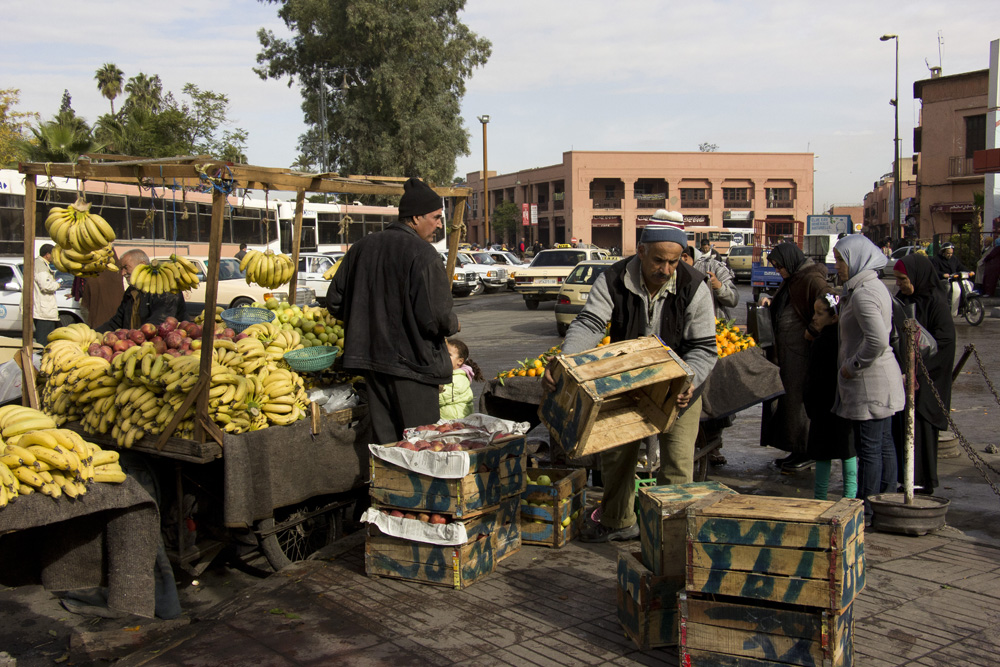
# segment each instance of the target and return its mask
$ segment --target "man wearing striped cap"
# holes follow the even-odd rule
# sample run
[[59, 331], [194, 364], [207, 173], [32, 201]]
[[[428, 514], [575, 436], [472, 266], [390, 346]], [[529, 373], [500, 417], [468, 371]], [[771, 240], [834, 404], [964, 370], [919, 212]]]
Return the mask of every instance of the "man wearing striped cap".
[[[687, 243], [682, 214], [661, 209], [655, 213], [641, 235], [636, 255], [619, 261], [607, 269], [593, 285], [584, 308], [570, 325], [562, 347], [563, 353], [572, 354], [596, 347], [610, 322], [610, 336], [613, 342], [656, 335], [679, 354], [694, 372], [694, 383], [678, 396], [677, 404], [681, 411], [669, 431], [659, 435], [660, 467], [657, 477], [658, 485], [693, 482], [694, 453], [701, 411], [701, 387], [717, 361], [714, 302], [703, 273], [679, 260]], [[585, 526], [581, 540], [591, 542], [634, 539], [640, 536], [634, 509], [635, 473], [640, 443], [636, 441], [601, 453], [601, 463], [604, 491], [601, 508]], [[544, 383], [549, 392], [555, 388], [550, 370], [546, 370]]]

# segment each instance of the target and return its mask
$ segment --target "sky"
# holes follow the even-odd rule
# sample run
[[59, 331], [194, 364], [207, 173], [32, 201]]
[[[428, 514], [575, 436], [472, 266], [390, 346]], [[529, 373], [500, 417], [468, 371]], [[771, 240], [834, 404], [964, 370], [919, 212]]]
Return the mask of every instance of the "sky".
[[[705, 141], [732, 152], [814, 152], [816, 208], [860, 203], [875, 181], [892, 170], [894, 125], [895, 43], [878, 40], [885, 33], [899, 34], [899, 132], [902, 157], [912, 155], [912, 130], [919, 122], [919, 101], [912, 100], [913, 81], [930, 78], [929, 66], [942, 66], [945, 75], [989, 68], [989, 41], [1000, 38], [994, 0], [911, 0], [906, 3], [845, 0], [823, 3], [800, 0], [467, 0], [460, 20], [493, 44], [490, 60], [469, 79], [461, 110], [471, 153], [458, 159], [456, 175], [482, 170], [482, 127], [476, 117], [487, 113], [489, 171], [503, 173], [561, 163], [563, 151], [695, 151]], [[75, 111], [90, 122], [111, 108], [97, 90], [94, 74], [105, 62], [113, 62], [129, 77], [141, 72], [160, 75], [165, 89], [178, 95], [187, 82], [229, 96], [233, 125], [247, 130], [249, 163], [282, 168], [295, 161], [297, 139], [304, 130], [297, 82], [260, 79], [253, 71], [260, 47], [256, 32], [262, 27], [288, 37], [275, 5], [248, 0], [177, 0], [137, 4], [120, 0], [4, 0], [0, 5], [0, 89], [20, 88], [20, 111], [38, 111], [45, 120], [57, 113], [64, 89], [69, 90]]]

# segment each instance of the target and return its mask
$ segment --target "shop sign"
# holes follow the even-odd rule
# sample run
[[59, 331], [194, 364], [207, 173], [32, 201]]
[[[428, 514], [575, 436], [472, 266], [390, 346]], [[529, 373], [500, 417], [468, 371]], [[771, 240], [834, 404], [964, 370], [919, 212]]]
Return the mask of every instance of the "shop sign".
[[971, 202], [952, 202], [950, 203], [940, 203], [931, 205], [930, 209], [932, 213], [970, 213], [975, 211], [975, 205]]
[[522, 203], [522, 225], [527, 227], [530, 223], [530, 211], [528, 203]]
[[530, 205], [530, 221], [531, 225], [538, 226], [538, 205], [534, 203]]
[[705, 215], [684, 215], [683, 217], [685, 225], [700, 225], [705, 226], [709, 225], [709, 216]]

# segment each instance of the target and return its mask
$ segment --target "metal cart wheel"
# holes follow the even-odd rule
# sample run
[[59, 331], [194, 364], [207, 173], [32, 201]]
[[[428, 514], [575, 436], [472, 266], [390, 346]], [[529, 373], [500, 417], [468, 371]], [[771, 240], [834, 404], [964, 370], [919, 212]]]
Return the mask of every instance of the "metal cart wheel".
[[257, 522], [254, 529], [261, 551], [275, 572], [295, 562], [306, 559], [314, 553], [343, 536], [343, 517], [345, 508], [353, 504], [353, 499], [345, 499], [341, 496], [320, 496], [292, 506], [276, 509], [273, 516]]

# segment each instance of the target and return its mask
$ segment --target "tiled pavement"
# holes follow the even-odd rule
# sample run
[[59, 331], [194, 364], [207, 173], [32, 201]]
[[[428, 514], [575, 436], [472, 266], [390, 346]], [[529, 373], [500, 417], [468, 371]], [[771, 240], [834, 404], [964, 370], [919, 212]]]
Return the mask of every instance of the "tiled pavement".
[[[300, 562], [268, 578], [215, 608], [207, 617], [157, 641], [116, 664], [123, 666], [226, 665], [284, 666], [297, 665], [520, 665], [678, 665], [676, 648], [640, 652], [623, 633], [616, 619], [616, 546], [573, 543], [560, 550], [526, 546], [498, 566], [496, 573], [462, 591], [364, 575], [364, 539], [357, 533], [334, 545], [321, 559]], [[856, 602], [855, 665], [877, 667], [901, 665], [943, 666], [1000, 664], [1000, 551], [946, 528], [936, 534], [917, 538], [876, 533], [866, 535], [868, 584]]]

